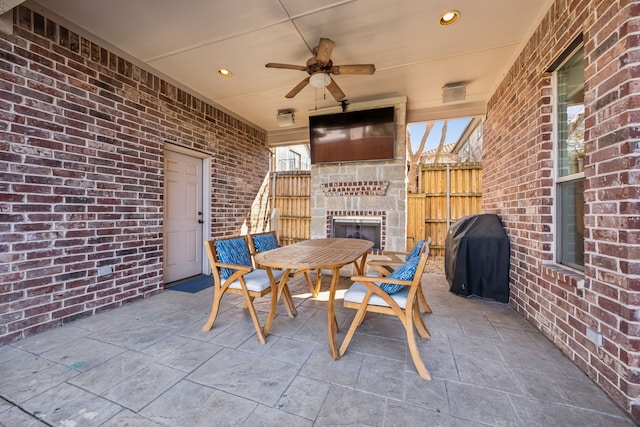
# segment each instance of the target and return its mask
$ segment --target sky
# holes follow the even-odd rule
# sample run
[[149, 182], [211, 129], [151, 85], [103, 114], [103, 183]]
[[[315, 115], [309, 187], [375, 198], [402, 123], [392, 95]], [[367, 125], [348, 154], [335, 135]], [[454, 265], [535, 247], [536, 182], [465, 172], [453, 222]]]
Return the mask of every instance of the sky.
[[[445, 142], [447, 144], [454, 142], [458, 140], [468, 124], [471, 120], [471, 118], [462, 118], [460, 119], [452, 119], [448, 120], [447, 135]], [[414, 152], [418, 148], [426, 128], [426, 122], [420, 123], [410, 123], [409, 126], [411, 137], [411, 143]], [[437, 147], [440, 141], [442, 129], [443, 121], [436, 121], [427, 140], [425, 147], [425, 151], [432, 149]]]

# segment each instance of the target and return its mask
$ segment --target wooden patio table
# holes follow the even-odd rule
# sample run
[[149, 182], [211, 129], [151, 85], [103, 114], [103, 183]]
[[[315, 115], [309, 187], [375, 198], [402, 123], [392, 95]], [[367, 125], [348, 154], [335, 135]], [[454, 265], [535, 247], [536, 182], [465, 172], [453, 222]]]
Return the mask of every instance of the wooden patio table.
[[[340, 275], [340, 268], [353, 262], [358, 276], [363, 274], [368, 252], [373, 246], [373, 242], [361, 239], [343, 238], [327, 238], [325, 239], [310, 239], [256, 254], [255, 259], [256, 263], [266, 268], [276, 268], [285, 270], [277, 287], [276, 302], [280, 297], [284, 286], [287, 282], [291, 271], [306, 269], [315, 270], [328, 269], [332, 270], [332, 276], [328, 301], [328, 338], [331, 355], [335, 361], [340, 358], [336, 342], [337, 324], [335, 317], [335, 295]], [[265, 335], [271, 325], [270, 318], [265, 326]]]

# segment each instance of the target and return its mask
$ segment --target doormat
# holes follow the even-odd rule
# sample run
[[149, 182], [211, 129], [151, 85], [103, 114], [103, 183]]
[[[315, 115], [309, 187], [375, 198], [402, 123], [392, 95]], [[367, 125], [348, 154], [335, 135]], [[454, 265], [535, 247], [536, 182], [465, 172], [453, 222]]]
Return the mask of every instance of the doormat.
[[192, 293], [196, 293], [200, 291], [209, 287], [213, 286], [213, 277], [210, 275], [200, 275], [175, 283], [176, 284], [171, 284], [165, 289], [176, 291]]

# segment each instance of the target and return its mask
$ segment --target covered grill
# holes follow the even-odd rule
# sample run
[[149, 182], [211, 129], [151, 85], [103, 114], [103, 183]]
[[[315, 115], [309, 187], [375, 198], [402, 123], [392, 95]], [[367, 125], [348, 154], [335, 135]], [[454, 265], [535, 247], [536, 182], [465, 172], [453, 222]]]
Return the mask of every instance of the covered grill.
[[463, 217], [452, 225], [449, 229], [445, 244], [445, 274], [450, 287], [450, 291], [458, 295], [467, 296], [473, 295], [506, 303], [509, 299], [510, 244], [499, 217], [494, 214], [481, 214]]

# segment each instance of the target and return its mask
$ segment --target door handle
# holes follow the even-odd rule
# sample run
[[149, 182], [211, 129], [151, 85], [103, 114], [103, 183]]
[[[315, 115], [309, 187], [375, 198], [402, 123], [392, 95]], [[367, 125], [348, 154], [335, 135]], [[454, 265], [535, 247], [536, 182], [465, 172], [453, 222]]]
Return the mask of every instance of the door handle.
[[199, 219], [198, 222], [199, 224], [203, 224], [205, 222], [201, 219]]

